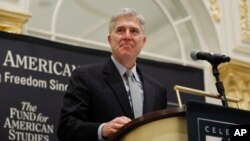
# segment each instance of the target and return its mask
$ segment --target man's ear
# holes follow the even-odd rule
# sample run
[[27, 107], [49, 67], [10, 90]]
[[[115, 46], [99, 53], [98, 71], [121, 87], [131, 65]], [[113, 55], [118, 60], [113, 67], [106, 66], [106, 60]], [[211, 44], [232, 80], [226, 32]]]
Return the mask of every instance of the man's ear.
[[147, 40], [147, 37], [145, 35], [143, 38], [143, 42], [144, 46]]
[[108, 35], [107, 40], [108, 38], [109, 45], [111, 42], [111, 35]]

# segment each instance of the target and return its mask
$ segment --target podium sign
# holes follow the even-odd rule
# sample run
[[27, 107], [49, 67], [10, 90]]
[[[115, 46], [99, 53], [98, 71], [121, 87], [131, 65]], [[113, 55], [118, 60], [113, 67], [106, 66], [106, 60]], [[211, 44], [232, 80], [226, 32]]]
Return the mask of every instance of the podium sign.
[[231, 125], [250, 124], [250, 112], [248, 111], [226, 107], [211, 104], [194, 102], [189, 102], [187, 105], [187, 109], [186, 113], [188, 132], [188, 140], [191, 141], [229, 141], [230, 139], [229, 128]]

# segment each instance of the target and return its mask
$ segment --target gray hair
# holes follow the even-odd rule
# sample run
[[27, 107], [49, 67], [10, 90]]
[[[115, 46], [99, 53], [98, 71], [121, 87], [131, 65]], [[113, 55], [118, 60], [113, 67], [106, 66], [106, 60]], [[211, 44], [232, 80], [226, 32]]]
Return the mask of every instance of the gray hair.
[[112, 17], [109, 23], [109, 34], [111, 33], [114, 28], [115, 23], [117, 19], [118, 18], [124, 16], [129, 16], [127, 15], [135, 17], [139, 20], [140, 24], [140, 26], [144, 33], [145, 27], [145, 20], [143, 16], [137, 13], [134, 9], [128, 8], [122, 8], [124, 9], [120, 9], [122, 10], [120, 11]]

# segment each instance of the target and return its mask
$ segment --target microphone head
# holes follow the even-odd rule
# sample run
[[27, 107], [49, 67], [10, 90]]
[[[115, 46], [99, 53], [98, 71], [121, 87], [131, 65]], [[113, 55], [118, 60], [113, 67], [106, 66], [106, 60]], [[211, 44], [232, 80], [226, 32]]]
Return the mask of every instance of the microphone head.
[[214, 60], [215, 60], [219, 61], [223, 63], [226, 62], [230, 62], [230, 57], [225, 55], [221, 55], [215, 54], [214, 56]]
[[197, 60], [198, 60], [197, 56], [196, 56], [199, 51], [199, 50], [196, 49], [192, 51], [190, 55], [192, 59], [196, 61]]
[[197, 60], [205, 60], [213, 64], [217, 64], [221, 63], [228, 62], [230, 61], [230, 57], [229, 57], [225, 55], [213, 53], [206, 52], [200, 51], [196, 49], [192, 51], [191, 54], [190, 53], [192, 59], [196, 61]]

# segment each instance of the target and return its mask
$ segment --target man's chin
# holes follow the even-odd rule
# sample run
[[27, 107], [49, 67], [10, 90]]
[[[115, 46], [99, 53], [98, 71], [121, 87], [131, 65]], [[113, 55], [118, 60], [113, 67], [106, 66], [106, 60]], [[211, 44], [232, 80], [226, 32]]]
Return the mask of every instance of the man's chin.
[[121, 51], [120, 57], [123, 58], [129, 58], [133, 56], [132, 53], [127, 51], [123, 51], [122, 53]]

